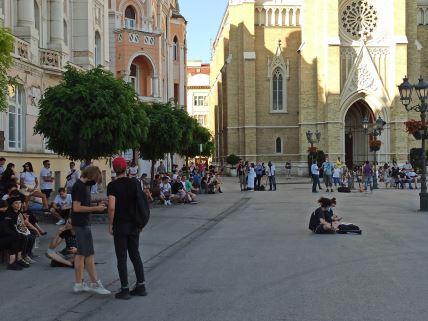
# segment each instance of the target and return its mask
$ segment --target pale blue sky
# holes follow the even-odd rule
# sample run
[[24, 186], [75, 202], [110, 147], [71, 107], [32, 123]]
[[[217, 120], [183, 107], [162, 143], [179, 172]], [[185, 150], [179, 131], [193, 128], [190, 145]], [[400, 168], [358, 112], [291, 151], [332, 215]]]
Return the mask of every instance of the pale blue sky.
[[227, 5], [228, 0], [179, 0], [181, 14], [185, 17], [188, 22], [187, 29], [187, 35], [188, 59], [193, 59], [202, 60], [205, 62], [209, 62], [211, 57], [210, 46], [211, 42], [215, 37], [217, 32]]

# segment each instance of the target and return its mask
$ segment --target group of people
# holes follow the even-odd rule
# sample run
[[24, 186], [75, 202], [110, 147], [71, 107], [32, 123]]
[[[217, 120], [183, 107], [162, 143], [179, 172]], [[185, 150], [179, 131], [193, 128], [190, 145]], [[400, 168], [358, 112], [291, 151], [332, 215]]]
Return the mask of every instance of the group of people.
[[[269, 184], [269, 191], [276, 191], [277, 186], [276, 181], [276, 173], [275, 164], [274, 166], [270, 160], [267, 165], [259, 161], [255, 164], [254, 162], [244, 161], [240, 158], [239, 160], [237, 168], [237, 173], [239, 180], [240, 187], [241, 191], [246, 191], [265, 190], [267, 185]], [[289, 165], [291, 171], [291, 161]]]

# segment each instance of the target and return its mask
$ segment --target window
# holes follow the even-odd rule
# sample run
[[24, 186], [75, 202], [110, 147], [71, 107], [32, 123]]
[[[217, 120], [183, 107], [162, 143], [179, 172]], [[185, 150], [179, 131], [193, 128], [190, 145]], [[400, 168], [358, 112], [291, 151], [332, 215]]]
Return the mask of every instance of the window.
[[135, 29], [136, 25], [136, 14], [134, 9], [132, 6], [128, 6], [125, 11], [125, 28], [130, 29]]
[[95, 35], [95, 66], [97, 66], [101, 64], [101, 53], [102, 49], [101, 44], [101, 38], [99, 32], [96, 32]]
[[198, 122], [199, 124], [203, 126], [207, 125], [207, 115], [195, 115], [194, 117]]
[[175, 35], [173, 42], [173, 60], [176, 61], [178, 60], [178, 39]]
[[135, 91], [138, 95], [139, 94], [138, 85], [138, 70], [136, 65], [135, 64], [131, 64], [130, 71], [129, 80], [129, 84], [130, 82], [132, 89], [133, 87]]
[[274, 71], [272, 81], [272, 109], [275, 111], [282, 111], [283, 109], [283, 74], [281, 69], [277, 67]]
[[179, 86], [181, 85], [177, 84], [174, 84], [174, 100], [177, 105], [179, 101]]
[[9, 150], [22, 150], [22, 130], [23, 126], [22, 121], [22, 113], [24, 102], [25, 94], [22, 86], [17, 86], [12, 96], [9, 97], [8, 118], [8, 144]]
[[66, 21], [64, 19], [63, 23], [64, 35], [63, 34], [64, 38], [64, 44], [68, 46], [68, 30]]
[[208, 103], [207, 96], [199, 95], [195, 95], [193, 98], [193, 105], [196, 106], [208, 106]]
[[276, 140], [276, 144], [275, 142], [276, 148], [275, 146], [276, 150], [276, 153], [281, 154], [282, 152], [282, 142], [281, 138], [278, 137]]

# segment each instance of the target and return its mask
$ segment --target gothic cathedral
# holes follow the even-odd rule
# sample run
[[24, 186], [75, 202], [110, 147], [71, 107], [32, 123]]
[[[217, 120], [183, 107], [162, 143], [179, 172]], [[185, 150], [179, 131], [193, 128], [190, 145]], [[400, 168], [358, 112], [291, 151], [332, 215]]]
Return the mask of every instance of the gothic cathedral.
[[308, 141], [306, 133], [319, 131], [321, 140], [314, 145], [329, 155], [332, 160], [340, 157], [350, 166], [358, 164], [367, 159], [373, 160], [373, 155], [368, 146], [372, 137], [363, 129], [362, 122], [367, 118], [371, 127], [380, 116], [386, 123], [381, 135], [376, 138], [383, 143], [376, 156], [380, 163], [395, 161], [402, 163], [408, 159], [409, 150], [413, 147], [420, 147], [420, 143], [405, 132], [404, 122], [409, 119], [420, 119], [417, 112], [407, 112], [400, 101], [397, 87], [407, 74], [411, 83], [417, 83], [420, 74], [428, 80], [428, 0], [230, 0], [213, 45], [212, 51], [210, 108], [212, 119], [210, 126], [215, 136], [216, 148], [215, 162], [223, 163], [227, 155], [232, 153], [251, 161], [273, 161], [279, 168], [290, 159], [294, 165], [295, 174], [304, 174], [307, 168]]

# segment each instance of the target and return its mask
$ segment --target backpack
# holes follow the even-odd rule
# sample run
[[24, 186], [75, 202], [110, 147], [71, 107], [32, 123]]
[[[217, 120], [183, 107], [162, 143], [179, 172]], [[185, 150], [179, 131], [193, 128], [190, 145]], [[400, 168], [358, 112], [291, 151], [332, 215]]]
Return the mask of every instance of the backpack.
[[150, 209], [148, 201], [146, 195], [143, 191], [141, 185], [138, 181], [136, 181], [137, 189], [136, 202], [135, 219], [136, 225], [139, 229], [143, 229], [147, 224], [149, 220], [150, 216]]
[[308, 228], [310, 229], [308, 230], [314, 231], [317, 226], [317, 217], [315, 213], [315, 212], [316, 211], [312, 212], [310, 219]]
[[353, 233], [362, 235], [362, 231], [359, 227], [359, 226], [352, 224], [340, 224], [337, 229], [336, 233], [341, 234]]
[[338, 192], [345, 193], [351, 193], [351, 191], [349, 187], [342, 186], [338, 188]]

